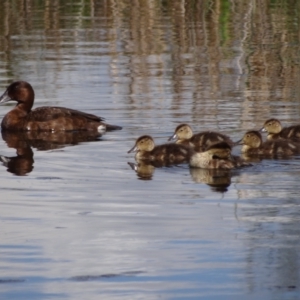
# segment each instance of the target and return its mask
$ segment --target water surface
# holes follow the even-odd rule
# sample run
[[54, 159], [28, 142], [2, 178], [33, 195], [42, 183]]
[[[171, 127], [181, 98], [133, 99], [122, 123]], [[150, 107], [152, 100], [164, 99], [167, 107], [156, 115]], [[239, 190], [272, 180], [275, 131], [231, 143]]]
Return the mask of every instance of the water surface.
[[[285, 126], [300, 122], [299, 83], [299, 3], [291, 1], [125, 1], [3, 1], [0, 13], [0, 88], [3, 92], [11, 81], [22, 79], [32, 83], [36, 94], [35, 106], [50, 105], [70, 107], [105, 117], [107, 122], [123, 126], [123, 130], [92, 137], [76, 135], [26, 136], [14, 135], [2, 136], [0, 147], [4, 161], [0, 167], [1, 212], [0, 249], [0, 294], [3, 299], [218, 299], [299, 299], [299, 234], [299, 189], [300, 158], [255, 161], [252, 167], [223, 174], [205, 170], [190, 170], [187, 164], [168, 168], [148, 168], [134, 171], [128, 163], [134, 163], [133, 154], [127, 154], [137, 137], [146, 134], [153, 135], [157, 144], [165, 143], [176, 126], [183, 122], [189, 123], [195, 131], [216, 130], [230, 135], [233, 140], [239, 140], [246, 130], [260, 128], [265, 120], [277, 116]], [[13, 107], [14, 103], [1, 106], [0, 119]]]

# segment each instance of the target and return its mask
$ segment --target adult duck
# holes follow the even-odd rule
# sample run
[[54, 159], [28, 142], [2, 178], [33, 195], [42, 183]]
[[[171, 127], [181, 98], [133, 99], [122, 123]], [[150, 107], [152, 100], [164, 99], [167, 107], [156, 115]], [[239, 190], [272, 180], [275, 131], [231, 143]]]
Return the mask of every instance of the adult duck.
[[120, 126], [112, 125], [105, 123], [103, 118], [90, 114], [76, 110], [62, 107], [48, 107], [50, 106], [39, 107], [32, 110], [35, 95], [32, 87], [28, 82], [22, 81], [16, 81], [9, 85], [4, 93], [0, 98], [0, 103], [4, 103], [10, 101], [14, 101], [18, 103], [13, 109], [4, 116], [1, 124], [2, 130], [19, 131], [96, 131], [103, 132], [107, 130], [117, 130], [122, 129]]

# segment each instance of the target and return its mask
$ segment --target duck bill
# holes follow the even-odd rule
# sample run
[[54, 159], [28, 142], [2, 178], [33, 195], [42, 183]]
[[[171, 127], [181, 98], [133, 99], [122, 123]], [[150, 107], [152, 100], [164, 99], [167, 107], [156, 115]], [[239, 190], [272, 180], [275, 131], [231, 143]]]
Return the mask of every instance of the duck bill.
[[8, 91], [4, 91], [6, 92], [0, 97], [0, 103], [5, 103], [11, 100], [12, 100], [10, 96], [8, 95]]
[[131, 168], [132, 170], [137, 171], [138, 165], [134, 163], [130, 162], [128, 162], [128, 164]]
[[177, 140], [178, 138], [177, 134], [175, 132], [175, 134], [170, 137], [169, 137], [168, 141]]
[[264, 128], [266, 127], [262, 127], [259, 131], [262, 132], [266, 132], [268, 131]]
[[135, 144], [127, 153], [137, 152], [138, 150], [137, 146]]
[[243, 139], [242, 139], [240, 140], [239, 140], [233, 143], [233, 147], [236, 146], [245, 144], [243, 143]]

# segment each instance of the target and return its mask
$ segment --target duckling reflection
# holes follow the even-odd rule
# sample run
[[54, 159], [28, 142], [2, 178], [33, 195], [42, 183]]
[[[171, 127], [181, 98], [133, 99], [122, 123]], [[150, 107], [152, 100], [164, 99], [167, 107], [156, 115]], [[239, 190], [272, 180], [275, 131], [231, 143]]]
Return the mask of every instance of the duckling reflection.
[[287, 139], [292, 139], [296, 141], [300, 142], [300, 125], [295, 125], [283, 128], [282, 127], [281, 122], [277, 119], [273, 118], [266, 121], [260, 131], [268, 133], [267, 138], [268, 140]]
[[193, 180], [197, 183], [204, 183], [210, 186], [211, 187], [213, 191], [222, 192], [226, 192], [231, 184], [231, 171], [227, 169], [208, 169], [194, 168], [190, 168], [190, 173]]
[[246, 132], [242, 139], [235, 144], [243, 144], [241, 151], [248, 156], [257, 155], [269, 157], [279, 157], [277, 156], [284, 157], [294, 155], [300, 153], [300, 143], [296, 143], [290, 140], [278, 140], [270, 141], [263, 142], [261, 134], [257, 131], [253, 131]]
[[8, 172], [21, 176], [28, 174], [33, 170], [34, 159], [33, 158], [34, 154], [31, 147], [41, 150], [49, 150], [62, 148], [69, 145], [74, 145], [88, 141], [97, 141], [101, 135], [96, 132], [47, 132], [32, 132], [28, 131], [24, 132], [15, 132], [3, 131], [1, 132], [3, 140], [4, 140], [9, 148], [15, 148], [16, 150], [17, 156], [9, 157], [1, 155], [0, 160], [7, 169]]
[[128, 164], [136, 173], [139, 179], [146, 180], [151, 180], [155, 170], [155, 166], [154, 166], [150, 163], [149, 163], [141, 161], [137, 163], [128, 162]]
[[168, 140], [176, 140], [176, 143], [179, 144], [186, 145], [194, 149], [198, 152], [202, 152], [209, 146], [216, 143], [221, 142], [225, 142], [231, 146], [233, 145], [233, 141], [227, 136], [218, 132], [210, 131], [205, 131], [195, 134], [193, 134], [192, 128], [187, 124], [181, 124], [176, 127], [175, 132]]

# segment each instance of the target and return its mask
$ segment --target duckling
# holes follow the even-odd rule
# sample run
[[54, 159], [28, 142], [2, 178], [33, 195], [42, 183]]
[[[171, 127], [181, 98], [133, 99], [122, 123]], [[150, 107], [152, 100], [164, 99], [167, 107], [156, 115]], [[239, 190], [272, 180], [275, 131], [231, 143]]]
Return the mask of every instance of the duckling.
[[262, 137], [259, 131], [247, 131], [241, 140], [236, 143], [243, 145], [241, 152], [249, 155], [253, 155], [276, 156], [288, 156], [300, 153], [300, 144], [292, 141], [286, 140], [280, 140], [270, 141], [263, 142]]
[[191, 149], [185, 145], [173, 144], [165, 144], [156, 146], [152, 137], [148, 135], [145, 135], [140, 137], [136, 140], [135, 144], [127, 153], [136, 152], [135, 159], [138, 161], [145, 161], [158, 163], [160, 166], [164, 165], [177, 164], [187, 162], [191, 154]]
[[266, 121], [260, 131], [268, 133], [267, 138], [268, 140], [287, 139], [292, 139], [296, 141], [296, 142], [300, 141], [300, 125], [295, 125], [284, 128], [282, 128], [282, 126], [279, 120], [274, 118]]
[[212, 145], [212, 144], [224, 141], [231, 146], [233, 145], [233, 141], [227, 136], [218, 132], [208, 131], [201, 132], [193, 135], [193, 132], [191, 127], [187, 124], [181, 124], [176, 127], [175, 132], [169, 139], [169, 141], [172, 140], [176, 140], [176, 143], [186, 145], [194, 149], [198, 152], [199, 152], [203, 151], [206, 147]]
[[203, 168], [210, 169], [230, 169], [247, 166], [252, 165], [244, 161], [241, 157], [231, 155], [231, 146], [226, 142], [221, 142], [214, 144], [207, 147], [204, 152], [198, 153], [200, 152], [195, 152], [191, 157], [189, 163], [191, 167]]

